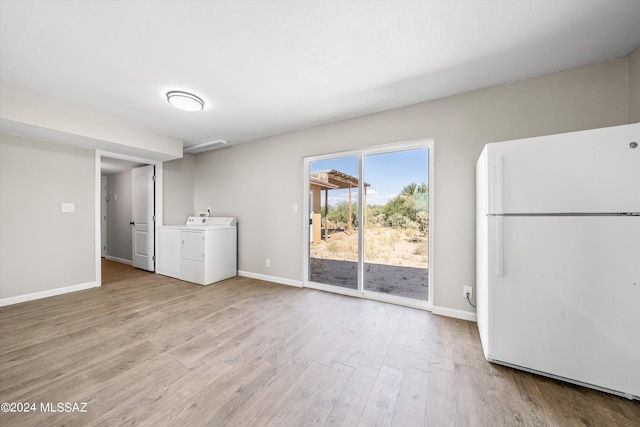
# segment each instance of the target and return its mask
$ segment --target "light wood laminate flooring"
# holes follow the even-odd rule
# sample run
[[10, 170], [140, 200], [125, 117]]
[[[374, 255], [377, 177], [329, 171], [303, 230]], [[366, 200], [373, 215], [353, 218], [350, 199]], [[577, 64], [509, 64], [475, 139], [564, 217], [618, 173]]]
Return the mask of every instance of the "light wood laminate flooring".
[[[35, 413], [0, 413], [0, 426], [174, 425], [179, 426], [359, 426], [640, 426], [640, 403], [615, 396], [488, 363], [483, 357], [476, 324], [399, 306], [238, 277], [205, 287], [141, 271], [115, 262], [103, 261], [103, 287], [0, 308], [0, 401], [35, 404]], [[76, 403], [57, 412], [57, 403]], [[68, 409], [87, 412], [64, 412]]]

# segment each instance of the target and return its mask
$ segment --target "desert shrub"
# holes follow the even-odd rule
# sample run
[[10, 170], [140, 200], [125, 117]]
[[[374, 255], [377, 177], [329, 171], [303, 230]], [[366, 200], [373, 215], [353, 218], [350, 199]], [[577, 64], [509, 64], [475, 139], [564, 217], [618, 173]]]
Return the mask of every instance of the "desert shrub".
[[407, 220], [407, 222], [405, 226], [408, 229], [417, 229], [418, 227], [418, 223], [415, 221], [411, 220]]
[[424, 233], [428, 232], [428, 212], [426, 211], [421, 211], [417, 213], [416, 218], [417, 226], [419, 230], [420, 231]]
[[327, 216], [328, 220], [332, 222], [336, 223], [341, 226], [346, 227], [350, 222], [353, 226], [357, 226], [357, 217], [358, 207], [356, 203], [352, 203], [351, 208], [351, 218], [349, 218], [349, 203], [345, 201], [336, 203], [335, 205], [329, 205]]
[[368, 221], [370, 224], [383, 225], [384, 225], [386, 221], [386, 217], [383, 213], [379, 213], [368, 217]]
[[390, 227], [397, 228], [406, 228], [407, 222], [408, 224], [408, 219], [404, 215], [397, 213], [395, 213], [388, 217], [387, 221], [387, 225]]

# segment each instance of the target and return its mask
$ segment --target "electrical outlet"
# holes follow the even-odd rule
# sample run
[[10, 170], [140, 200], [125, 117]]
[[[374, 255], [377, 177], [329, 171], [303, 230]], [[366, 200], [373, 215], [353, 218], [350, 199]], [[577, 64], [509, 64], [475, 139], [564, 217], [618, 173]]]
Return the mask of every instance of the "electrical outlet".
[[266, 267], [270, 267], [270, 259], [266, 259], [265, 263]]
[[65, 202], [61, 203], [61, 212], [66, 213], [74, 213], [75, 211], [75, 204], [73, 203], [63, 203]]
[[468, 296], [468, 298], [471, 299], [473, 298], [473, 290], [472, 286], [463, 286], [463, 298], [467, 299], [467, 294]]

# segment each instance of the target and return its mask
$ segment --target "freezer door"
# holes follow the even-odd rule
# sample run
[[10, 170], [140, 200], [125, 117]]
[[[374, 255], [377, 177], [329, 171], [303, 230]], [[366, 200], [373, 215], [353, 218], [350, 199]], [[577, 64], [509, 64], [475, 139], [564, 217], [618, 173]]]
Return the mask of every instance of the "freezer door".
[[488, 179], [489, 181], [488, 168], [488, 151], [492, 144], [488, 144], [483, 150], [476, 164], [476, 214], [482, 216], [492, 213], [489, 208]]
[[640, 396], [640, 341], [638, 333], [640, 322], [640, 217], [494, 217], [489, 219], [490, 248], [489, 252], [488, 335], [487, 358], [634, 396]]
[[640, 146], [640, 123], [629, 125], [498, 143], [487, 144], [487, 161], [489, 213], [497, 214], [508, 213], [588, 213], [640, 212], [640, 192], [637, 187], [640, 182]]

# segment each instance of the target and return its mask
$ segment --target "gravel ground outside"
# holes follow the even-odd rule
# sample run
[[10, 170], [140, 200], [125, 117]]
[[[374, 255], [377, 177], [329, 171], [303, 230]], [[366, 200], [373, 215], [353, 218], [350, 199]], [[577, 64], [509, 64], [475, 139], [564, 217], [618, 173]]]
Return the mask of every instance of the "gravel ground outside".
[[[382, 227], [377, 227], [365, 230], [365, 267], [364, 276], [365, 290], [421, 300], [428, 300], [428, 238], [420, 236], [413, 230], [405, 230]], [[350, 233], [340, 232], [329, 234], [328, 238], [318, 243], [312, 243], [310, 247], [310, 280], [314, 282], [334, 285], [353, 289], [357, 289], [357, 257], [358, 235], [355, 231]]]

